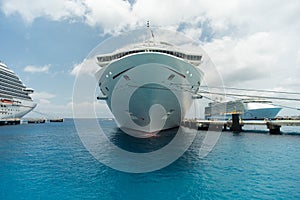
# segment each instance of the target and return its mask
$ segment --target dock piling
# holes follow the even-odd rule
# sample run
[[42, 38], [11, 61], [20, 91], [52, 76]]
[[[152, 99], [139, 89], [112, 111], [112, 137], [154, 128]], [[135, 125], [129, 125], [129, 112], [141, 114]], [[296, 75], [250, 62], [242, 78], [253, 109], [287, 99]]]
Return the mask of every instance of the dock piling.
[[7, 119], [0, 119], [0, 126], [3, 125], [19, 125], [21, 120], [18, 118], [9, 118]]
[[282, 126], [274, 124], [271, 122], [267, 122], [267, 128], [269, 129], [269, 133], [272, 134], [276, 135], [281, 134], [280, 127]]
[[232, 116], [232, 123], [230, 129], [233, 133], [240, 133], [242, 130], [242, 125], [240, 123], [240, 118], [238, 113], [233, 113]]

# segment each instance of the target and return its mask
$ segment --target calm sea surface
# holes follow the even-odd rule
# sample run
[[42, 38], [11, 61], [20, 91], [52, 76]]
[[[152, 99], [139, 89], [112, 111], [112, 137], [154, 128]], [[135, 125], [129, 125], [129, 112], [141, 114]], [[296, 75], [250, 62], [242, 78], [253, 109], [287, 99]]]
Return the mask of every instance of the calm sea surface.
[[[289, 134], [274, 136], [268, 135], [266, 131], [250, 131], [235, 135], [229, 132], [223, 132], [213, 151], [206, 157], [202, 159], [198, 155], [200, 139], [198, 136], [185, 154], [172, 164], [160, 170], [148, 173], [134, 174], [117, 171], [102, 164], [94, 158], [83, 146], [76, 131], [73, 120], [68, 119], [63, 123], [27, 124], [15, 126], [0, 126], [0, 199], [127, 199], [208, 199], [300, 199], [300, 130], [295, 128], [282, 129]], [[116, 136], [120, 134], [112, 121], [102, 120], [101, 124], [108, 130], [116, 130], [113, 140], [124, 148], [134, 150], [134, 140]]]

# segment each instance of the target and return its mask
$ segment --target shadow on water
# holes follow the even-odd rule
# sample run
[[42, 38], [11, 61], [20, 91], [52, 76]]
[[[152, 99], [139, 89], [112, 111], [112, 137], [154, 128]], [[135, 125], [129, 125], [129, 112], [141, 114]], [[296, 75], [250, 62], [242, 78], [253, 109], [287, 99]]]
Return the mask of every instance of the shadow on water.
[[179, 127], [171, 129], [161, 131], [158, 133], [146, 138], [139, 138], [129, 135], [123, 131], [115, 125], [115, 126], [108, 127], [104, 129], [105, 133], [112, 143], [113, 143], [117, 146], [127, 151], [128, 151], [136, 153], [147, 153], [155, 151], [160, 149], [170, 143], [178, 131]]
[[[210, 131], [198, 131], [193, 129], [178, 127], [172, 129], [164, 130], [150, 137], [146, 138], [140, 138], [134, 137], [128, 134], [121, 130], [113, 120], [108, 121], [106, 120], [104, 121], [99, 121], [100, 124], [105, 134], [110, 141], [117, 146], [127, 151], [137, 153], [147, 153], [159, 150], [169, 144], [174, 139], [176, 135], [180, 132], [185, 135], [185, 139], [175, 146], [173, 147], [177, 149], [184, 149], [185, 144], [192, 139], [191, 144], [193, 143], [193, 151], [191, 152], [185, 149], [186, 153], [190, 154], [190, 152], [194, 156], [198, 157], [200, 152], [199, 152], [202, 146], [206, 150], [211, 151], [210, 146], [214, 146], [216, 141], [217, 141], [219, 136], [218, 132]], [[208, 134], [213, 135], [217, 134], [216, 139], [210, 138], [205, 144], [204, 139]], [[195, 135], [194, 140], [193, 135]]]

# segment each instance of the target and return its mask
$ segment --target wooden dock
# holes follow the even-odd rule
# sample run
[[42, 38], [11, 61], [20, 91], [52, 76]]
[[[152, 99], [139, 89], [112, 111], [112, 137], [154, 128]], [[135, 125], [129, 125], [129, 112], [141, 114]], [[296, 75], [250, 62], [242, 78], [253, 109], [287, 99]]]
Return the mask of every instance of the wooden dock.
[[197, 130], [220, 130], [220, 131], [229, 129], [231, 131], [235, 133], [237, 133], [241, 132], [244, 125], [265, 126], [269, 129], [269, 133], [272, 134], [281, 134], [280, 129], [283, 126], [300, 126], [300, 119], [280, 119], [272, 120], [268, 119], [262, 120], [243, 120], [239, 118], [239, 114], [233, 114], [232, 119], [227, 121], [223, 120], [209, 120], [191, 119], [187, 119], [182, 121], [182, 125], [187, 127], [199, 129]]

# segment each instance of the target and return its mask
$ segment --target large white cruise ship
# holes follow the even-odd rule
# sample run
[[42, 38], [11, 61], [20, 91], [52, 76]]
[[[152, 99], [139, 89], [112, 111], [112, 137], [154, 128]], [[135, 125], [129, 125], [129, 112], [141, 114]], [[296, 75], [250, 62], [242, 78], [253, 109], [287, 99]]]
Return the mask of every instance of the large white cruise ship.
[[4, 64], [0, 61], [0, 119], [17, 118], [21, 118], [35, 108], [36, 104], [32, 100], [29, 94], [33, 93], [33, 89], [26, 87], [21, 81], [15, 73], [11, 70]]
[[267, 118], [272, 119], [276, 117], [276, 116], [282, 108], [272, 104], [272, 101], [264, 99], [239, 99], [239, 100], [224, 102], [217, 102], [209, 103], [209, 106], [205, 108], [205, 118], [208, 119], [229, 119], [232, 117], [232, 113], [236, 112], [241, 114], [241, 118], [245, 120], [252, 120], [263, 119]]
[[102, 94], [98, 99], [106, 100], [106, 102], [117, 122], [119, 127], [132, 130], [149, 133], [157, 132], [163, 130], [178, 127], [190, 108], [195, 98], [199, 98], [197, 94], [204, 73], [198, 67], [202, 62], [202, 55], [199, 53], [185, 51], [174, 45], [163, 41], [149, 41], [127, 45], [111, 53], [102, 54], [97, 56], [97, 63], [101, 68], [100, 73], [99, 86]]

